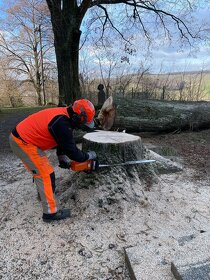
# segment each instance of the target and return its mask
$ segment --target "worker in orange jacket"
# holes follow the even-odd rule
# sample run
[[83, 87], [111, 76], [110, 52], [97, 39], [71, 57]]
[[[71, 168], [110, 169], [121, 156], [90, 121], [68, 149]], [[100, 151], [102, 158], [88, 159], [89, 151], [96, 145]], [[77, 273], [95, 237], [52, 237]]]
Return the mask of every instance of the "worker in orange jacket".
[[60, 165], [59, 166], [63, 168], [69, 167], [70, 159], [74, 160], [78, 162], [83, 162], [87, 160], [96, 158], [96, 153], [93, 151], [84, 152], [77, 148], [76, 144], [73, 138], [73, 129], [81, 128], [84, 125], [90, 128], [94, 128], [94, 121], [95, 109], [92, 103], [86, 99], [81, 99], [74, 102], [72, 106], [45, 109], [29, 116], [18, 124], [13, 130], [9, 139], [11, 148], [16, 155], [20, 158], [25, 166], [32, 174], [37, 187], [38, 193], [41, 199], [43, 210], [43, 222], [49, 222], [64, 219], [70, 217], [70, 209], [58, 210], [55, 195], [55, 175], [54, 170], [47, 157], [44, 151], [57, 147], [57, 154]]

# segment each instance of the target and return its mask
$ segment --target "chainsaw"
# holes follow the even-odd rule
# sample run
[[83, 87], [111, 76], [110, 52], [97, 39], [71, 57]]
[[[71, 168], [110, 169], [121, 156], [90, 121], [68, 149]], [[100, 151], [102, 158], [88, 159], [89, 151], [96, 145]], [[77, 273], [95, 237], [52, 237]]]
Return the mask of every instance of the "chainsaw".
[[129, 161], [120, 163], [108, 164], [100, 164], [99, 165], [98, 160], [88, 160], [84, 162], [80, 162], [72, 161], [70, 164], [70, 168], [74, 171], [96, 171], [100, 168], [113, 167], [118, 166], [122, 166], [140, 164], [144, 164], [153, 163], [156, 161], [154, 160], [141, 160]]

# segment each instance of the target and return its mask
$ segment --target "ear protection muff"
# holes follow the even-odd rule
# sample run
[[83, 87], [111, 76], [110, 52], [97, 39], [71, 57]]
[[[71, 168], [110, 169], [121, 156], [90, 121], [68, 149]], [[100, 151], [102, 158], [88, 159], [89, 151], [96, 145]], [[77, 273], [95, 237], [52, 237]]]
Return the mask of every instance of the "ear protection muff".
[[76, 123], [77, 124], [85, 124], [87, 121], [87, 115], [85, 111], [83, 111], [79, 114], [78, 114], [74, 112], [71, 117], [72, 121]]
[[80, 122], [81, 124], [85, 124], [87, 121], [87, 115], [85, 111], [82, 111], [79, 116], [80, 116]]

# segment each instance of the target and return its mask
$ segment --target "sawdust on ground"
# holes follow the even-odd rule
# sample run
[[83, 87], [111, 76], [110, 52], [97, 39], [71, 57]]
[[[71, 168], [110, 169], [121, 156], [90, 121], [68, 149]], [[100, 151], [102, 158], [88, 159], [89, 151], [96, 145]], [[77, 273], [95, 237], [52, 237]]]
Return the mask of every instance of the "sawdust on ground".
[[[73, 197], [66, 202], [62, 201], [62, 207], [70, 207], [72, 211], [72, 218], [52, 224], [43, 223], [41, 217], [41, 207], [37, 197], [35, 186], [30, 175], [24, 168], [18, 159], [9, 152], [0, 151], [0, 186], [1, 190], [0, 203], [0, 250], [1, 254], [0, 263], [0, 279], [8, 280], [17, 279], [39, 279], [102, 280], [130, 279], [125, 264], [123, 248], [140, 245], [143, 250], [152, 245], [157, 251], [161, 248], [165, 248], [167, 252], [163, 261], [163, 268], [165, 272], [164, 280], [173, 279], [170, 271], [171, 251], [175, 250], [178, 240], [183, 236], [209, 231], [210, 213], [209, 203], [210, 199], [209, 176], [209, 167], [208, 163], [210, 143], [210, 130], [201, 132], [189, 132], [178, 134], [170, 134], [154, 135], [142, 134], [143, 142], [161, 146], [172, 146], [176, 149], [178, 157], [185, 167], [183, 172], [158, 176], [160, 181], [150, 189], [145, 191], [148, 201], [148, 205], [141, 205], [136, 201], [131, 202], [122, 201], [120, 207], [118, 203], [111, 204], [106, 209], [99, 208], [97, 204], [86, 207], [76, 204]], [[68, 182], [71, 176], [71, 172], [59, 168], [53, 151], [48, 154], [55, 169], [58, 192], [58, 199], [62, 194], [62, 186]], [[152, 279], [156, 277], [154, 268], [154, 275], [142, 275], [143, 280]], [[83, 189], [84, 197], [87, 190]], [[91, 198], [86, 196], [87, 202]]]

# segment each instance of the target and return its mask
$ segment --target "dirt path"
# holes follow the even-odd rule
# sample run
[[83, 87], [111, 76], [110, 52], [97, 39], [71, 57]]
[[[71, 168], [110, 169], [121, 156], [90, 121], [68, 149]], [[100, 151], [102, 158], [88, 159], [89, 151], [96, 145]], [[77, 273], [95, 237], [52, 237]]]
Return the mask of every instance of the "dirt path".
[[10, 150], [9, 144], [8, 142], [8, 138], [11, 131], [18, 123], [30, 114], [37, 111], [41, 109], [42, 108], [26, 108], [22, 109], [17, 109], [3, 110], [3, 112], [0, 112], [0, 132], [1, 138], [0, 145], [1, 143], [0, 152], [9, 152]]

